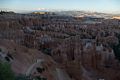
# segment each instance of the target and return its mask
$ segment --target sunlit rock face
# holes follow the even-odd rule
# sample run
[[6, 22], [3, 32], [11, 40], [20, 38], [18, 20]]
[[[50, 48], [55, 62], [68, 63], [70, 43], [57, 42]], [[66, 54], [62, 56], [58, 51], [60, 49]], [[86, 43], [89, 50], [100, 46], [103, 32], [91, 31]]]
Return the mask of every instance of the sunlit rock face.
[[111, 19], [120, 19], [120, 16], [115, 16]]

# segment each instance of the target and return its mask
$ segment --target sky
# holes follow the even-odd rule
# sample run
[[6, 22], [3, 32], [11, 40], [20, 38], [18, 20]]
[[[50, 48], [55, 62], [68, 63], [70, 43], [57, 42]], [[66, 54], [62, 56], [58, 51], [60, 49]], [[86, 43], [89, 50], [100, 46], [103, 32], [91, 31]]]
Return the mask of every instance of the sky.
[[120, 13], [120, 0], [0, 0], [0, 9], [9, 9], [15, 11], [20, 11], [24, 10], [28, 11], [37, 10], [81, 10], [95, 12], [111, 13]]

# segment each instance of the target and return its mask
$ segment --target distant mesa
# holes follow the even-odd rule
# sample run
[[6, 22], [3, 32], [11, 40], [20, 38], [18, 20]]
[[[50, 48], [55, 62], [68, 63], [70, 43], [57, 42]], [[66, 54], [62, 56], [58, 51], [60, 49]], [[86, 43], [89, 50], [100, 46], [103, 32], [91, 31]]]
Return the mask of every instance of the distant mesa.
[[14, 12], [12, 11], [0, 11], [0, 14], [14, 14]]
[[49, 12], [34, 12], [31, 14], [49, 14]]

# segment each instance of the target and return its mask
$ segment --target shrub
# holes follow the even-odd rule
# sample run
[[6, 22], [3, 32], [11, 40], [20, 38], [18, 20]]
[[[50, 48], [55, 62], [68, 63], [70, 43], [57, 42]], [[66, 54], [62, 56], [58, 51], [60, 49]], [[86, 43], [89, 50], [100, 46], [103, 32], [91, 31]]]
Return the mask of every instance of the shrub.
[[11, 69], [10, 65], [7, 63], [0, 62], [0, 80], [15, 80], [15, 78], [14, 74]]

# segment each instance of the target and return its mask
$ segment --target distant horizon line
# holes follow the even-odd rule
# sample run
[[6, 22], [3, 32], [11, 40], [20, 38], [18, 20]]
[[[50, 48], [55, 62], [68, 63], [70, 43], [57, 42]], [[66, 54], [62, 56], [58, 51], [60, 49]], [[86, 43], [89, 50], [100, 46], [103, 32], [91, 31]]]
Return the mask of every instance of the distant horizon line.
[[25, 10], [21, 9], [23, 10], [17, 9], [12, 9], [4, 8], [0, 8], [0, 11], [12, 11], [16, 13], [27, 13], [36, 11], [40, 11], [53, 12], [57, 12], [61, 11], [59, 12], [64, 11], [80, 11], [92, 13], [98, 13], [111, 14], [119, 14], [120, 15], [119, 11], [118, 13], [114, 12], [108, 12], [98, 11], [84, 10], [70, 9], [72, 10], [68, 9], [39, 9], [27, 10], [23, 9]]

